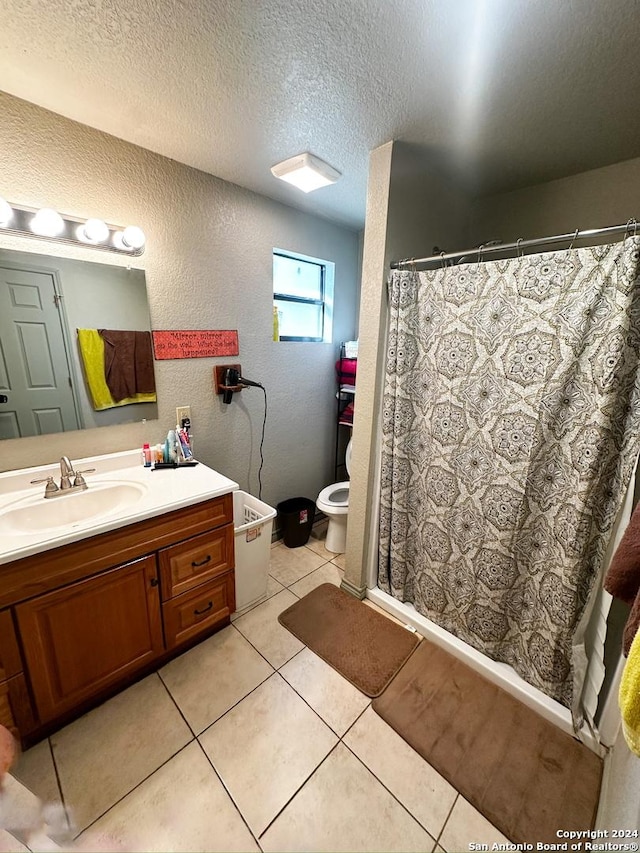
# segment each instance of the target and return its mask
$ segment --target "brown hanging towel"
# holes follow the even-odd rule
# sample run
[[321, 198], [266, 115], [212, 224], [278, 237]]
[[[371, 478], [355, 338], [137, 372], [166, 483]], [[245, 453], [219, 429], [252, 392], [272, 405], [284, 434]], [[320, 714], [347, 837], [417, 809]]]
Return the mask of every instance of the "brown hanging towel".
[[640, 626], [640, 503], [635, 508], [626, 530], [614, 555], [604, 580], [604, 588], [612, 595], [630, 605], [632, 609], [625, 626], [623, 637], [623, 653], [627, 657], [634, 638]]
[[125, 398], [133, 397], [137, 394], [155, 392], [155, 383], [151, 337], [149, 331], [128, 331], [99, 329], [99, 333], [105, 342], [105, 380], [113, 398], [117, 402]]

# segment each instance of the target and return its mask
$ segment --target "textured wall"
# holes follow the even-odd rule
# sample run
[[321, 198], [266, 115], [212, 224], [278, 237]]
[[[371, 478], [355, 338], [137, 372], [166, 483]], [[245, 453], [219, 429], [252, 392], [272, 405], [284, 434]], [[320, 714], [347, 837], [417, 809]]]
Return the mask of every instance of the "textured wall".
[[469, 201], [452, 186], [433, 164], [412, 146], [395, 141], [375, 149], [370, 155], [366, 224], [364, 234], [363, 269], [360, 305], [359, 354], [353, 439], [353, 451], [347, 549], [347, 586], [361, 592], [367, 584], [367, 573], [377, 562], [377, 518], [379, 498], [379, 431], [387, 317], [386, 282], [391, 261], [407, 257], [418, 257], [430, 254], [434, 244], [454, 247], [465, 240], [469, 208]]
[[[16, 203], [34, 207], [50, 205], [69, 215], [95, 215], [117, 224], [140, 224], [147, 236], [147, 252], [134, 264], [145, 268], [153, 329], [238, 329], [243, 373], [265, 385], [270, 399], [266, 436], [263, 498], [272, 505], [288, 496], [305, 495], [313, 498], [333, 478], [335, 423], [335, 361], [338, 345], [272, 342], [272, 248], [278, 247], [336, 262], [334, 341], [354, 338], [358, 283], [358, 233], [298, 211], [0, 93], [0, 194]], [[160, 421], [110, 427], [46, 437], [5, 441], [0, 446], [0, 470], [50, 462], [64, 453], [73, 458], [140, 446], [143, 441], [158, 442], [175, 423], [175, 405], [191, 405], [196, 454], [203, 461], [237, 481], [241, 487], [257, 495], [258, 452], [264, 399], [260, 389], [245, 390], [227, 407], [212, 393], [212, 367], [230, 360], [221, 358], [156, 362]], [[86, 249], [68, 249], [33, 240], [33, 250], [104, 262], [112, 256]], [[27, 241], [0, 237], [0, 247], [26, 249]], [[113, 255], [113, 263], [125, 263]]]
[[609, 166], [511, 192], [487, 197], [476, 201], [471, 224], [471, 245], [499, 238], [502, 242], [572, 232], [577, 228], [584, 229], [601, 227], [623, 223], [632, 217], [640, 220], [640, 159], [632, 159]]

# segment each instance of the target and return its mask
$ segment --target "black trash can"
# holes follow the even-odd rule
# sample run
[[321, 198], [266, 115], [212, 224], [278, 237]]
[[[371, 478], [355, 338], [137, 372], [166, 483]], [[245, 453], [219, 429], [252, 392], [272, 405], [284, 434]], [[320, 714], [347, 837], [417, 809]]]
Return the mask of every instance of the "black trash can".
[[282, 534], [284, 543], [288, 548], [295, 548], [305, 545], [309, 538], [315, 517], [315, 504], [312, 500], [301, 497], [296, 497], [284, 501], [277, 504], [277, 510], [280, 530]]

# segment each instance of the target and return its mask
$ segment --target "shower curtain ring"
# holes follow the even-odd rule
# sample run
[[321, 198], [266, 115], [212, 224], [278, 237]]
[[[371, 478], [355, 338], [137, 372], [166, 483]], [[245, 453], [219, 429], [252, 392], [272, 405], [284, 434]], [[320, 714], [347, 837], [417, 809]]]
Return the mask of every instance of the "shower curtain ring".
[[637, 234], [638, 223], [636, 219], [632, 217], [627, 221], [623, 240], [626, 240], [628, 236], [631, 236], [631, 227], [633, 227], [633, 236], [635, 237]]
[[480, 244], [478, 247], [478, 254], [477, 265], [476, 269], [479, 269], [482, 259], [482, 254], [485, 247], [485, 244]]
[[569, 250], [573, 249], [573, 246], [575, 241], [578, 236], [579, 232], [579, 228], [576, 228], [576, 230], [571, 241], [569, 246]]
[[516, 244], [516, 254], [517, 258], [521, 258], [524, 257], [524, 253], [520, 245], [524, 239], [521, 237], [517, 239]]
[[446, 253], [444, 250], [440, 253], [440, 256], [442, 264], [442, 268], [446, 268], [447, 264], [446, 263], [445, 257]]

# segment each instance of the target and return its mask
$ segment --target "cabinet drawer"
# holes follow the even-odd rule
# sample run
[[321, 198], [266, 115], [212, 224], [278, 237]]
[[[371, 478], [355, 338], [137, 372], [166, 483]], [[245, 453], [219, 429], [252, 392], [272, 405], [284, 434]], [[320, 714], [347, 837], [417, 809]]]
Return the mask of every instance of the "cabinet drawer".
[[159, 551], [162, 591], [162, 600], [166, 601], [214, 578], [232, 569], [234, 564], [234, 536], [233, 525], [230, 524], [216, 530], [192, 538], [186, 541]]
[[235, 589], [234, 572], [230, 571], [216, 579], [192, 591], [183, 594], [162, 605], [166, 648], [170, 649], [184, 642], [227, 619], [235, 609]]

